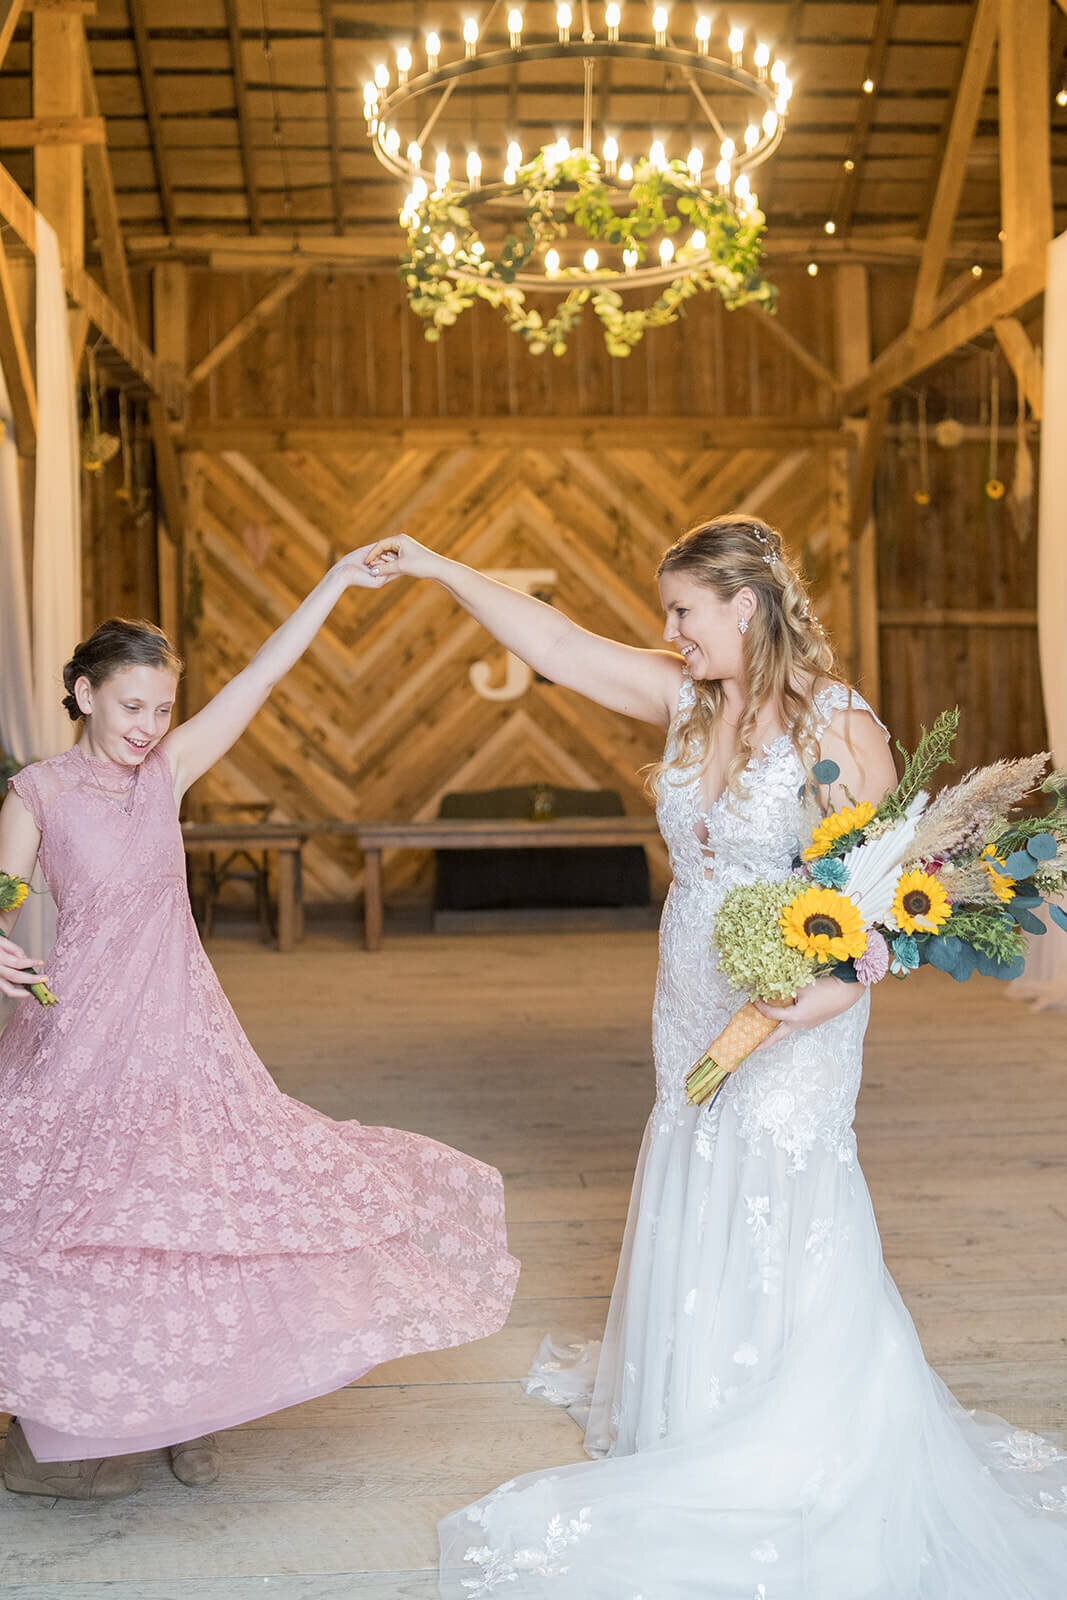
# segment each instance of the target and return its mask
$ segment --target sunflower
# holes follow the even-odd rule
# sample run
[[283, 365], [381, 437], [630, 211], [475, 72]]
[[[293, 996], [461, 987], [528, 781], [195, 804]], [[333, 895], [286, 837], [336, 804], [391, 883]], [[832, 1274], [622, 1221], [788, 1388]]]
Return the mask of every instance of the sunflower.
[[826, 854], [838, 840], [855, 831], [863, 829], [875, 816], [876, 808], [872, 803], [865, 801], [852, 808], [847, 807], [822, 820], [813, 831], [811, 845], [806, 848], [803, 854], [805, 860], [814, 860]]
[[892, 908], [892, 914], [898, 928], [909, 936], [918, 932], [935, 933], [950, 917], [952, 910], [945, 891], [938, 878], [919, 870], [901, 874], [898, 880]]
[[1006, 903], [1013, 899], [1015, 892], [1015, 882], [997, 868], [1006, 869], [1006, 862], [996, 854], [994, 845], [987, 845], [982, 854], [981, 863], [985, 868], [989, 876], [991, 888], [1001, 902]]
[[848, 897], [830, 888], [812, 886], [806, 889], [783, 908], [780, 918], [780, 925], [786, 944], [798, 950], [807, 957], [822, 962], [860, 957], [867, 948], [867, 935], [858, 909]]

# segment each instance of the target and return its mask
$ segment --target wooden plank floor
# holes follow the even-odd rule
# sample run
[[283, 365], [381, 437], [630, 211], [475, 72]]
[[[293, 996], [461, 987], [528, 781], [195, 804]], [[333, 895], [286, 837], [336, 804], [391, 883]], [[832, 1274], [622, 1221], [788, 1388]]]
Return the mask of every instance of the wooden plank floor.
[[[461, 1349], [393, 1362], [347, 1390], [228, 1433], [224, 1479], [214, 1488], [191, 1492], [174, 1481], [161, 1455], [151, 1459], [141, 1493], [108, 1507], [0, 1495], [0, 1583], [6, 1600], [344, 1600], [431, 1600], [437, 1518], [519, 1471], [582, 1459], [579, 1433], [565, 1415], [523, 1395], [520, 1381], [543, 1330], [599, 1333], [610, 1292], [634, 1159], [651, 1098], [649, 1018], [656, 954], [655, 934], [633, 931], [440, 938], [412, 933], [370, 956], [341, 936], [316, 935], [289, 958], [233, 936], [214, 941], [210, 951], [247, 1030], [283, 1088], [333, 1116], [416, 1128], [497, 1164], [506, 1177], [512, 1245], [524, 1266], [512, 1317], [499, 1336]], [[887, 981], [877, 992], [859, 1118], [861, 1157], [881, 1223], [886, 1255], [934, 1363], [966, 1405], [1000, 1410], [1020, 1425], [1059, 1430], [1067, 1426], [1067, 1285], [1063, 1243], [1067, 1212], [1067, 1015], [1029, 1013], [996, 984], [973, 980], [964, 988], [925, 972], [904, 987]]]

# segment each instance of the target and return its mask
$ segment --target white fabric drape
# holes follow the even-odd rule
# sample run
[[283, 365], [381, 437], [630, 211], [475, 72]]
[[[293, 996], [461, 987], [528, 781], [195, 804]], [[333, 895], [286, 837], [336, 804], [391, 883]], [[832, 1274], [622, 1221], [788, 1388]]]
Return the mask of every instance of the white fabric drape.
[[[32, 609], [27, 605], [18, 469], [7, 387], [0, 375], [0, 404], [7, 429], [0, 450], [0, 732], [4, 746], [22, 763], [58, 753], [70, 745], [75, 728], [63, 708], [61, 669], [78, 641], [81, 627], [80, 469], [77, 418], [66, 301], [57, 238], [51, 226], [38, 213], [36, 269], [36, 374], [38, 426], [35, 484]], [[55, 937], [55, 909], [49, 895], [32, 895], [19, 918], [17, 939], [32, 955], [47, 956]]]
[[[1067, 535], [1063, 509], [1067, 501], [1067, 454], [1061, 444], [1067, 436], [1067, 236], [1064, 232], [1049, 245], [1044, 320], [1044, 366], [1042, 436], [1039, 488], [1038, 617], [1041, 676], [1050, 747], [1057, 767], [1067, 766], [1067, 632], [1063, 626], [1067, 603]], [[1011, 986], [1017, 997], [1032, 1000], [1038, 1007], [1067, 1006], [1067, 935], [1046, 918], [1047, 934], [1030, 939], [1026, 974]]]

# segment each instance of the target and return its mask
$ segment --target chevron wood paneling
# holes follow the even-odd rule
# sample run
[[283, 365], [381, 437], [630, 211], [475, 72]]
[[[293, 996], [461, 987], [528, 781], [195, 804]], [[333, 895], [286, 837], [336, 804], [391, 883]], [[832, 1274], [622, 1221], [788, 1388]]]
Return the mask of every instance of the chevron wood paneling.
[[[203, 596], [192, 691], [196, 702], [213, 693], [242, 666], [341, 552], [403, 527], [446, 554], [482, 568], [554, 568], [553, 602], [585, 626], [642, 647], [660, 643], [663, 625], [653, 574], [663, 548], [687, 525], [724, 509], [744, 507], [781, 526], [805, 565], [822, 620], [848, 658], [850, 607], [843, 450], [822, 447], [786, 452], [756, 448], [727, 451], [436, 447], [430, 439], [425, 447], [364, 450], [186, 453], [192, 528], [186, 569]], [[650, 809], [641, 770], [660, 752], [660, 731], [611, 714], [554, 685], [535, 683], [516, 701], [490, 701], [477, 694], [468, 678], [472, 664], [486, 659], [500, 684], [506, 669], [505, 653], [436, 585], [407, 583], [346, 595], [300, 664], [277, 689], [248, 732], [191, 796], [193, 811], [212, 801], [273, 800], [279, 818], [432, 818], [445, 792], [539, 781], [618, 789], [630, 814]], [[348, 900], [361, 889], [361, 860], [351, 839], [315, 838], [306, 854], [306, 890], [309, 900]], [[401, 852], [386, 863], [388, 892], [401, 895], [422, 885], [429, 861]], [[652, 851], [654, 875], [666, 881], [665, 855]]]

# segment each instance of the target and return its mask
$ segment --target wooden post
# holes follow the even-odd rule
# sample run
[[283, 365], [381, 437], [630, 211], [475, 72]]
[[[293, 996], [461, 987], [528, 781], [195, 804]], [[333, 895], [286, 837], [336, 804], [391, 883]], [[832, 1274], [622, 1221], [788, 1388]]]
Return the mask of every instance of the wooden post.
[[371, 952], [378, 951], [381, 947], [383, 923], [382, 851], [378, 849], [366, 849], [364, 861], [364, 897], [365, 901], [364, 920], [364, 947]]
[[[859, 461], [853, 468], [852, 498], [849, 521], [852, 542], [850, 572], [852, 599], [852, 675], [867, 698], [876, 708], [880, 698], [880, 666], [877, 545], [876, 525], [871, 510], [875, 470], [887, 411], [886, 402], [880, 399], [873, 405], [868, 419], [859, 426], [861, 448]], [[849, 264], [836, 267], [834, 278], [835, 323], [840, 380], [846, 385], [855, 382], [870, 368], [869, 285], [866, 267]]]
[[1049, 36], [1047, 0], [1000, 0], [1000, 25], [998, 53], [1001, 213], [1005, 272], [1044, 250], [1053, 234], [1049, 115]]
[[[33, 19], [32, 85], [34, 117], [80, 117], [83, 112], [82, 71], [83, 17], [62, 11], [34, 10]], [[37, 208], [56, 231], [62, 265], [67, 272], [83, 267], [85, 228], [84, 197], [84, 147], [79, 144], [37, 146], [34, 151], [35, 201]], [[88, 315], [80, 305], [69, 313], [72, 354], [75, 370], [79, 366], [88, 326]]]

